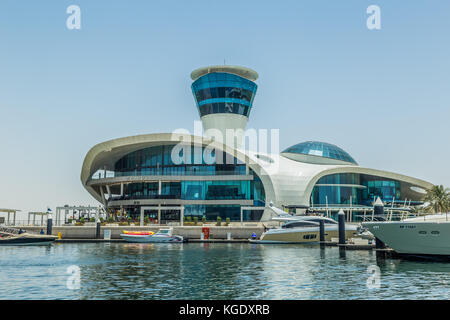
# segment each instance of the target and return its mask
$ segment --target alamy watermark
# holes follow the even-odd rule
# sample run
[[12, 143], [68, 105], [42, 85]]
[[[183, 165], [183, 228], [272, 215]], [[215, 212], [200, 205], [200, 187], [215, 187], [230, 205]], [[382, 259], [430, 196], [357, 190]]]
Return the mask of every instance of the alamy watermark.
[[76, 290], [80, 289], [81, 275], [81, 271], [79, 266], [75, 265], [72, 265], [67, 268], [66, 273], [70, 275], [69, 276], [66, 281], [66, 287], [71, 290]]
[[71, 15], [66, 19], [66, 27], [70, 30], [75, 30], [73, 29], [80, 30], [81, 28], [81, 10], [79, 6], [77, 5], [71, 5], [67, 7], [66, 12], [66, 13]]
[[367, 268], [367, 272], [369, 275], [366, 282], [366, 287], [369, 289], [379, 289], [381, 286], [381, 273], [380, 268], [376, 265], [371, 265]]
[[256, 129], [252, 128], [244, 130], [242, 129], [227, 129], [224, 131], [217, 129], [208, 129], [203, 134], [201, 121], [194, 121], [194, 131], [193, 135], [189, 130], [182, 128], [177, 129], [172, 132], [171, 141], [179, 141], [177, 145], [173, 147], [171, 154], [171, 160], [176, 165], [181, 165], [186, 164], [190, 165], [203, 164], [217, 165], [228, 164], [246, 164], [251, 165], [256, 164], [263, 169], [259, 174], [272, 174], [277, 172], [279, 168], [279, 163], [278, 159], [279, 151], [279, 129]]
[[371, 5], [366, 9], [366, 13], [370, 15], [367, 19], [366, 24], [367, 28], [370, 30], [380, 30], [381, 28], [381, 10], [379, 6], [375, 5]]

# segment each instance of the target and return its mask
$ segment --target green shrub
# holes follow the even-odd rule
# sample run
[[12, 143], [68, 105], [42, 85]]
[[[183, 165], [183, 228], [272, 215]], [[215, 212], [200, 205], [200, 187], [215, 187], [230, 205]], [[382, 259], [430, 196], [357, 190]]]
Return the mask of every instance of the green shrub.
[[198, 218], [196, 215], [194, 218], [194, 224], [197, 225], [198, 223]]
[[80, 218], [79, 222], [83, 224], [84, 224], [85, 220], [85, 218], [83, 217], [81, 218]]
[[114, 217], [110, 216], [107, 218], [107, 222], [111, 223], [115, 222]]
[[221, 222], [222, 220], [220, 216], [219, 217], [218, 215], [217, 220], [216, 226], [221, 226]]
[[95, 222], [95, 218], [93, 217], [91, 218], [90, 218], [89, 222]]
[[230, 223], [230, 219], [228, 216], [226, 219], [226, 225], [227, 227]]
[[206, 218], [204, 215], [202, 218], [202, 223], [205, 224], [206, 222]]
[[73, 219], [69, 218], [68, 221], [69, 224], [72, 223]]
[[192, 218], [191, 216], [187, 216], [187, 219], [185, 219], [189, 222], [191, 222]]

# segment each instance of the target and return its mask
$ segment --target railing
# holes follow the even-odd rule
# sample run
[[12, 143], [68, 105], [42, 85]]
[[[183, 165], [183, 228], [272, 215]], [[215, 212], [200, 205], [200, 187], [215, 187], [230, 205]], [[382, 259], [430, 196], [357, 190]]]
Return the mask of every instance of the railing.
[[240, 195], [226, 196], [227, 195], [221, 196], [207, 196], [203, 199], [200, 199], [191, 197], [187, 197], [179, 195], [152, 195], [132, 196], [113, 196], [107, 200], [110, 201], [133, 200], [159, 199], [165, 199], [163, 200], [171, 199], [194, 200], [254, 200], [252, 199], [247, 199], [246, 194], [238, 194]]
[[354, 216], [360, 218], [362, 222], [381, 221], [401, 221], [405, 219], [413, 218], [417, 217], [417, 214], [413, 213], [406, 212], [402, 213], [396, 213], [376, 214], [372, 215], [372, 213], [362, 214], [357, 214]]
[[[18, 220], [16, 219], [15, 223], [11, 219], [8, 224], [8, 221], [5, 221], [5, 223], [1, 225], [2, 227], [13, 226], [43, 226], [43, 227], [47, 225], [47, 220], [45, 219], [41, 221], [41, 219], [36, 219], [34, 223], [33, 222], [30, 218], [30, 221], [26, 220]], [[54, 218], [53, 221], [55, 221]]]
[[94, 180], [109, 178], [125, 177], [132, 176], [187, 176], [208, 176], [246, 175], [246, 172], [242, 170], [211, 171], [205, 170], [186, 170], [172, 171], [168, 172], [160, 169], [158, 172], [157, 170], [151, 171], [137, 171], [137, 170], [122, 172], [112, 172], [110, 171], [105, 173], [103, 172], [98, 172], [92, 175], [91, 179]]

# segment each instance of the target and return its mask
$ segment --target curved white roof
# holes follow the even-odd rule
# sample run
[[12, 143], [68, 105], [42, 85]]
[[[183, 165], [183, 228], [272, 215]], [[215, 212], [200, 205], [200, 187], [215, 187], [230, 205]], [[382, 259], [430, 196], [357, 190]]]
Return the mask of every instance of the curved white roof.
[[[226, 145], [220, 144], [206, 138], [183, 134], [161, 133], [134, 136], [116, 139], [101, 143], [93, 147], [86, 156], [82, 167], [81, 180], [84, 186], [97, 200], [101, 201], [100, 195], [88, 183], [92, 175], [99, 169], [113, 170], [115, 162], [124, 155], [142, 148], [178, 142], [189, 142], [199, 145], [210, 145], [234, 156], [245, 163], [258, 174], [264, 186], [266, 195], [266, 203], [273, 202], [275, 206], [309, 206], [310, 196], [314, 186], [321, 177], [337, 173], [359, 173], [393, 179], [426, 189], [432, 188], [432, 184], [422, 180], [399, 174], [380, 170], [365, 168], [356, 165], [314, 164], [295, 161], [279, 155], [255, 153], [242, 150], [238, 150]], [[411, 194], [422, 195], [411, 189]]]
[[217, 66], [211, 66], [199, 68], [191, 72], [191, 79], [195, 81], [202, 76], [211, 73], [229, 73], [237, 75], [249, 80], [254, 81], [258, 79], [258, 73], [255, 71], [249, 68], [238, 66], [219, 65]]

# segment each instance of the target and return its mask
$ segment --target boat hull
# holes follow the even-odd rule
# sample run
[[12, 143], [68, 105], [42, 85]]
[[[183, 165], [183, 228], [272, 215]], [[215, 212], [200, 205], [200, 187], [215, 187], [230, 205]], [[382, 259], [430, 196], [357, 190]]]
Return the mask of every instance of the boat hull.
[[450, 256], [450, 222], [406, 222], [371, 222], [363, 223], [364, 227], [368, 228], [370, 232], [396, 252], [400, 254], [417, 255]]
[[11, 237], [13, 238], [1, 239], [0, 240], [0, 246], [14, 246], [33, 245], [48, 245], [52, 243], [57, 238], [51, 237]]
[[141, 235], [137, 235], [121, 234], [121, 236], [125, 241], [135, 243], [181, 243], [183, 242], [183, 238], [178, 236], [163, 236], [147, 235], [143, 236]]
[[[274, 243], [272, 244], [281, 243], [308, 243], [306, 244], [316, 243], [320, 241], [320, 232], [318, 227], [310, 227], [308, 228], [277, 229], [269, 231], [263, 234], [259, 240], [252, 240], [252, 242], [257, 243]], [[325, 227], [325, 241], [331, 241], [332, 238], [339, 238], [339, 232], [337, 226]], [[346, 239], [357, 236], [357, 227], [351, 227], [346, 230], [345, 235]]]

